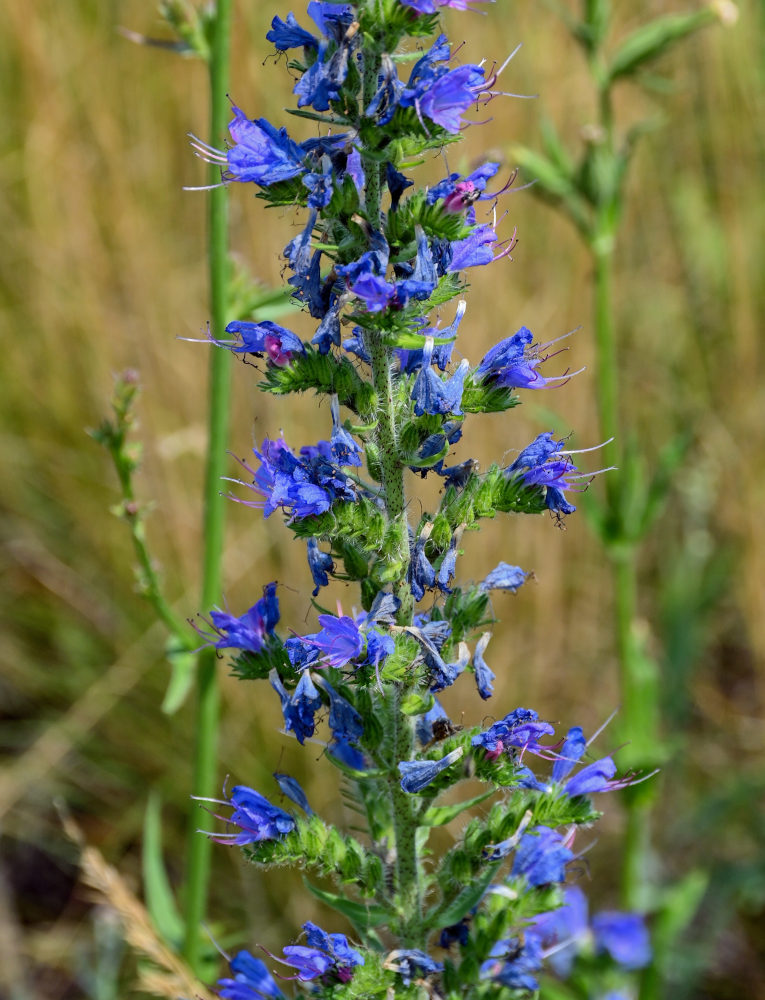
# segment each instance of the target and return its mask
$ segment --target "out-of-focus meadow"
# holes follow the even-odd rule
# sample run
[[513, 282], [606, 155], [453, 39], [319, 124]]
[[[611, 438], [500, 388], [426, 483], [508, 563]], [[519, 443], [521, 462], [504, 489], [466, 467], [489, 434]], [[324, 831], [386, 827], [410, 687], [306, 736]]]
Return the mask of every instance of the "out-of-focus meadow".
[[[63, 837], [53, 802], [62, 798], [93, 844], [139, 888], [141, 826], [149, 788], [162, 794], [168, 867], [176, 886], [182, 881], [193, 721], [190, 702], [171, 718], [159, 711], [168, 678], [163, 631], [135, 591], [129, 537], [109, 509], [118, 499], [107, 455], [85, 434], [106, 414], [114, 373], [130, 365], [140, 371], [141, 499], [152, 503], [149, 537], [172, 603], [184, 617], [198, 612], [207, 345], [179, 340], [205, 336], [205, 194], [181, 190], [206, 181], [185, 134], [206, 135], [206, 77], [202, 64], [124, 40], [117, 26], [162, 36], [152, 0], [35, 0], [3, 5], [0, 15], [0, 181], [2, 373], [2, 633], [0, 825], [0, 994], [17, 1000], [108, 997], [109, 963], [119, 964], [120, 933], [75, 881], [74, 850]], [[661, 664], [666, 763], [661, 774], [653, 876], [669, 884], [696, 869], [709, 879], [701, 908], [672, 961], [670, 988], [675, 997], [765, 996], [764, 742], [765, 413], [762, 377], [763, 256], [763, 12], [756, 0], [744, 0], [737, 27], [706, 29], [657, 66], [670, 85], [650, 97], [627, 82], [619, 91], [618, 120], [657, 119], [636, 153], [617, 262], [617, 312], [625, 424], [639, 441], [649, 468], [668, 441], [689, 434], [691, 447], [641, 559], [640, 613], [648, 648]], [[498, 690], [488, 709], [465, 685], [446, 703], [469, 723], [527, 704], [552, 721], [593, 731], [618, 704], [607, 563], [580, 510], [558, 531], [549, 518], [501, 518], [466, 540], [462, 574], [479, 579], [501, 558], [535, 571], [535, 582], [493, 602], [501, 624], [490, 649]], [[470, 418], [459, 454], [487, 463], [520, 448], [542, 429], [574, 430], [575, 448], [596, 443], [589, 260], [573, 229], [526, 191], [506, 201], [521, 238], [513, 259], [474, 274], [459, 346], [474, 364], [490, 345], [525, 323], [544, 341], [580, 325], [563, 365], [589, 368], [561, 389], [525, 394], [523, 406], [499, 417]], [[452, 36], [467, 38], [469, 59], [503, 57], [521, 40], [524, 46], [503, 78], [507, 87], [540, 99], [495, 101], [491, 125], [468, 133], [463, 167], [489, 143], [500, 157], [516, 142], [538, 148], [540, 119], [547, 115], [573, 144], [594, 112], [582, 56], [544, 4], [499, 2], [488, 17], [451, 18]], [[299, 753], [279, 734], [276, 698], [230, 679], [221, 661], [224, 714], [219, 774], [269, 791], [273, 769], [289, 769], [309, 786], [313, 807], [342, 820], [332, 775], [315, 747]], [[272, 578], [282, 581], [283, 620], [298, 629], [311, 614], [304, 552], [278, 520], [232, 504], [227, 529], [224, 600], [239, 614]], [[211, 923], [223, 942], [279, 948], [318, 907], [307, 903], [300, 883], [243, 869], [237, 856], [222, 847], [215, 851]], [[262, 3], [237, 3], [232, 97], [248, 114], [283, 123], [291, 86], [288, 71], [270, 57], [264, 35], [274, 11]], [[297, 446], [327, 432], [329, 418], [308, 399], [282, 401], [255, 392], [255, 369], [236, 365], [232, 449], [238, 454], [279, 428]], [[265, 283], [281, 281], [279, 253], [300, 222], [292, 210], [265, 210], [244, 185], [230, 188], [233, 245], [242, 261]], [[587, 855], [601, 903], [614, 903], [622, 813], [616, 796], [607, 799], [597, 847]], [[620, 33], [673, 4], [638, 1], [615, 5]], [[350, 607], [356, 596], [338, 585], [330, 596]]]

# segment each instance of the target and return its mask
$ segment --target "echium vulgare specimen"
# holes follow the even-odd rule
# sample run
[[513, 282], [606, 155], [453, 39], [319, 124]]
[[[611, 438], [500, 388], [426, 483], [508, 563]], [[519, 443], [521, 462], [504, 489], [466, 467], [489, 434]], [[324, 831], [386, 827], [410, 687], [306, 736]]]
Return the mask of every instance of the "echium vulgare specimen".
[[[554, 353], [523, 326], [472, 364], [453, 350], [465, 313], [465, 272], [508, 258], [515, 236], [487, 220], [510, 183], [493, 161], [420, 190], [409, 175], [427, 153], [458, 141], [475, 108], [502, 97], [502, 65], [466, 62], [439, 30], [440, 9], [474, 7], [474, 0], [364, 0], [347, 4], [312, 1], [306, 18], [276, 15], [267, 36], [296, 74], [297, 115], [318, 124], [314, 136], [303, 140], [235, 105], [225, 150], [194, 142], [199, 155], [221, 166], [221, 184], [249, 183], [269, 206], [296, 206], [305, 211], [298, 232], [283, 249], [294, 298], [317, 324], [310, 342], [273, 321], [233, 322], [214, 347], [261, 359], [262, 390], [279, 396], [309, 390], [328, 398], [326, 438], [301, 446], [276, 435], [258, 442], [233, 491], [241, 502], [280, 518], [307, 547], [306, 583], [317, 597], [334, 577], [358, 582], [360, 613], [320, 613], [314, 632], [279, 632], [278, 587], [269, 581], [242, 617], [215, 609], [200, 630], [212, 646], [233, 651], [235, 673], [244, 680], [269, 680], [285, 731], [302, 744], [319, 742], [358, 800], [366, 831], [354, 837], [324, 822], [294, 778], [278, 773], [281, 805], [243, 784], [216, 802], [227, 830], [210, 836], [241, 849], [254, 864], [294, 866], [337, 882], [338, 891], [316, 890], [338, 913], [339, 927], [326, 931], [309, 921], [276, 959], [237, 953], [217, 991], [234, 999], [299, 995], [346, 997], [480, 997], [538, 990], [541, 976], [568, 973], [579, 963], [607, 972], [609, 988], [650, 957], [645, 928], [636, 914], [608, 914], [590, 927], [579, 896], [564, 886], [576, 878], [576, 831], [596, 818], [590, 796], [628, 785], [609, 756], [593, 759], [581, 727], [560, 735], [532, 709], [515, 708], [485, 727], [454, 726], [438, 700], [439, 692], [472, 674], [481, 698], [491, 698], [495, 676], [487, 661], [490, 591], [517, 591], [528, 574], [503, 561], [476, 584], [457, 584], [457, 560], [466, 530], [499, 513], [568, 515], [591, 474], [578, 471], [566, 442], [542, 431], [531, 443], [519, 441], [515, 460], [480, 471], [472, 459], [448, 464], [468, 415], [509, 410], [518, 402], [517, 392], [545, 388], [568, 374], [538, 370]], [[414, 522], [408, 495], [420, 476], [442, 480], [439, 506]], [[451, 848], [437, 858], [428, 845], [428, 833], [469, 809], [475, 813]], [[484, 782], [483, 794], [436, 805], [438, 796], [467, 778]]]

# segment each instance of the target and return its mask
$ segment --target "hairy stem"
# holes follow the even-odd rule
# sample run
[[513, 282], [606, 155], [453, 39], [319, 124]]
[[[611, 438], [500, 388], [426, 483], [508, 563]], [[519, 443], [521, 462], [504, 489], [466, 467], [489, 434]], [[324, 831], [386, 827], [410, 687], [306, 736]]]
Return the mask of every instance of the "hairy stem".
[[[225, 456], [228, 437], [231, 358], [228, 351], [211, 351], [209, 375], [208, 445], [204, 492], [204, 539], [202, 607], [207, 609], [219, 599], [221, 587], [221, 560], [223, 548], [225, 502], [220, 493], [220, 481], [225, 472]], [[219, 694], [216, 677], [215, 650], [207, 649], [200, 654], [197, 666], [197, 713], [195, 731], [193, 791], [197, 797], [212, 797], [215, 791], [219, 712]], [[212, 842], [197, 833], [196, 811], [190, 816], [184, 954], [191, 968], [198, 972], [200, 961], [200, 929], [206, 913]], [[212, 334], [216, 338], [222, 338], [226, 326], [228, 287], [228, 248], [227, 193], [225, 187], [216, 187], [210, 192], [209, 213], [208, 254]], [[211, 142], [218, 143], [224, 133], [228, 111], [227, 94], [229, 73], [232, 0], [217, 0], [214, 31], [209, 65]], [[219, 168], [210, 167], [211, 183], [219, 182]]]

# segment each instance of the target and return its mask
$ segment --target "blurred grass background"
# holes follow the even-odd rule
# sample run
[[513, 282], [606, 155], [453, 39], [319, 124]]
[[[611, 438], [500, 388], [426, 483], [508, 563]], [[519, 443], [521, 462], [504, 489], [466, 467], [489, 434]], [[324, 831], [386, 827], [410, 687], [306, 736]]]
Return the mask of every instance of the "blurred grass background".
[[[106, 455], [85, 434], [106, 412], [114, 373], [130, 365], [141, 372], [142, 499], [154, 504], [148, 532], [172, 602], [185, 617], [198, 610], [201, 490], [207, 347], [177, 340], [205, 335], [205, 195], [181, 190], [205, 180], [185, 133], [206, 137], [206, 81], [202, 64], [126, 42], [117, 26], [156, 36], [164, 31], [149, 0], [34, 0], [0, 8], [0, 230], [0, 313], [5, 351], [2, 379], [2, 573], [0, 835], [0, 995], [15, 999], [108, 997], [108, 969], [120, 967], [119, 931], [75, 882], [74, 850], [63, 840], [53, 801], [62, 797], [93, 843], [139, 887], [141, 826], [149, 787], [163, 795], [168, 868], [180, 890], [190, 778], [191, 705], [168, 720], [158, 709], [168, 680], [163, 634], [135, 592], [129, 537], [108, 509], [118, 498]], [[697, 868], [709, 874], [705, 900], [669, 970], [668, 991], [678, 997], [765, 997], [765, 777], [762, 770], [765, 625], [762, 602], [765, 573], [765, 414], [762, 377], [763, 256], [763, 6], [744, 0], [737, 27], [705, 31], [660, 63], [670, 86], [656, 98], [625, 84], [617, 111], [623, 127], [647, 115], [664, 118], [636, 153], [618, 257], [618, 320], [625, 413], [650, 465], [665, 442], [685, 432], [693, 443], [641, 563], [641, 625], [662, 668], [663, 717], [671, 757], [662, 773], [654, 874], [668, 883]], [[580, 511], [559, 532], [547, 518], [498, 520], [467, 540], [462, 576], [480, 578], [501, 558], [534, 570], [537, 579], [516, 596], [496, 598], [497, 627], [488, 660], [500, 678], [489, 710], [497, 716], [522, 703], [564, 727], [578, 722], [592, 732], [618, 703], [606, 563]], [[459, 348], [475, 364], [489, 345], [526, 323], [544, 341], [581, 324], [565, 364], [592, 366], [589, 262], [572, 228], [525, 192], [506, 201], [521, 239], [513, 260], [474, 274]], [[467, 37], [469, 58], [499, 58], [523, 41], [504, 83], [539, 100], [494, 102], [490, 126], [468, 132], [459, 170], [490, 147], [501, 156], [514, 141], [538, 148], [540, 116], [548, 116], [573, 143], [593, 112], [584, 62], [562, 28], [542, 4], [499, 2], [488, 17], [451, 18], [452, 38]], [[289, 769], [308, 785], [313, 807], [343, 820], [331, 768], [275, 733], [277, 699], [229, 679], [222, 662], [224, 718], [220, 773], [273, 794], [270, 771]], [[211, 921], [224, 943], [280, 947], [319, 906], [306, 901], [299, 881], [242, 869], [237, 856], [221, 847], [216, 853]], [[237, 614], [250, 605], [268, 579], [282, 580], [283, 623], [300, 630], [310, 611], [304, 551], [277, 520], [230, 505], [224, 598]], [[574, 447], [596, 443], [593, 381], [586, 371], [560, 390], [524, 395], [521, 409], [469, 422], [461, 449], [487, 465], [550, 427], [575, 431]], [[237, 5], [232, 97], [247, 113], [283, 123], [292, 83], [263, 38], [274, 10], [257, 2]], [[252, 368], [236, 367], [232, 450], [239, 454], [280, 428], [295, 446], [321, 436], [313, 401], [259, 396]], [[281, 281], [280, 250], [301, 222], [293, 211], [265, 211], [246, 187], [231, 187], [232, 245], [253, 273], [270, 284]], [[614, 904], [621, 818], [618, 801], [610, 798], [589, 861], [598, 902]], [[641, 0], [616, 6], [620, 33], [677, 4]], [[471, 725], [488, 712], [466, 682], [448, 702]], [[326, 600], [352, 604], [356, 595], [340, 587]], [[436, 160], [420, 176], [439, 177], [445, 168]]]

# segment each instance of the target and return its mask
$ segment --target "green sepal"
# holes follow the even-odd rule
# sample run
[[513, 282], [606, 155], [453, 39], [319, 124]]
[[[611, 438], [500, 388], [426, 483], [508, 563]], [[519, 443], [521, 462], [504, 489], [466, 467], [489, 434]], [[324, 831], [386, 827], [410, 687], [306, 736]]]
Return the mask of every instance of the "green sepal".
[[416, 453], [412, 454], [400, 454], [400, 461], [404, 464], [413, 469], [422, 468], [431, 468], [439, 462], [444, 460], [450, 452], [450, 446], [447, 440], [440, 452], [425, 458], [420, 458]]
[[336, 394], [341, 405], [345, 406], [367, 421], [375, 411], [376, 399], [372, 385], [363, 380], [354, 366], [346, 356], [338, 357], [331, 353], [323, 354], [307, 344], [305, 354], [293, 356], [289, 365], [282, 367], [268, 364], [263, 381], [258, 385], [261, 390], [278, 395], [313, 390], [318, 393]]
[[315, 121], [319, 122], [326, 125], [347, 125], [352, 123], [341, 113], [335, 112], [332, 114], [323, 114], [296, 108], [293, 109], [285, 108], [285, 112], [293, 116]]
[[241, 680], [260, 680], [268, 678], [270, 671], [275, 668], [283, 679], [289, 679], [294, 672], [286, 650], [280, 639], [274, 635], [266, 636], [264, 645], [259, 652], [242, 651], [234, 659], [231, 664], [231, 673]]
[[374, 502], [363, 496], [359, 496], [355, 501], [349, 502], [341, 501], [335, 502], [329, 510], [323, 513], [291, 521], [289, 526], [296, 536], [302, 538], [312, 537], [331, 541], [339, 538], [356, 542], [362, 552], [374, 553], [380, 550], [384, 543], [387, 529], [387, 522], [385, 516]]
[[321, 901], [346, 917], [360, 934], [365, 935], [368, 930], [382, 925], [391, 919], [392, 914], [388, 909], [378, 904], [367, 904], [349, 899], [343, 896], [330, 892], [312, 884], [308, 879], [303, 878], [304, 884], [311, 894]]
[[299, 178], [300, 177], [279, 181], [255, 192], [255, 198], [266, 201], [269, 207], [274, 207], [294, 205], [307, 206], [308, 191]]
[[382, 886], [384, 877], [382, 863], [379, 857], [369, 851], [352, 837], [340, 834], [336, 828], [327, 825], [318, 816], [314, 815], [305, 819], [296, 818], [294, 830], [281, 837], [243, 846], [243, 854], [255, 864], [287, 866], [318, 872], [323, 875], [332, 876], [342, 883], [354, 883], [362, 896], [371, 898]]
[[400, 707], [403, 714], [411, 717], [425, 714], [433, 708], [434, 700], [432, 695], [428, 692], [423, 693], [415, 691], [411, 691], [403, 699]]
[[457, 923], [479, 903], [502, 865], [500, 861], [489, 863], [479, 877], [440, 903], [426, 914], [424, 920], [425, 926], [429, 929], [447, 927]]
[[[386, 338], [386, 343], [388, 346], [407, 350], [422, 350], [425, 345], [425, 338], [420, 334], [408, 331], [403, 331], [398, 333], [390, 333]], [[432, 338], [436, 345], [451, 343], [456, 339], [453, 337], [436, 337]]]
[[485, 792], [468, 800], [455, 804], [443, 806], [435, 806], [428, 809], [419, 820], [420, 826], [435, 827], [447, 824], [460, 815], [464, 811], [481, 803], [496, 793], [496, 789], [490, 789]]
[[445, 600], [443, 612], [444, 616], [452, 625], [452, 632], [450, 638], [450, 644], [458, 643], [477, 629], [493, 623], [495, 619], [487, 614], [489, 595], [477, 587], [470, 587], [464, 591], [460, 587], [455, 587]]
[[[394, 258], [406, 247], [416, 245], [416, 226], [421, 226], [426, 235], [432, 239], [444, 239], [452, 242], [467, 238], [474, 227], [468, 224], [461, 213], [446, 212], [442, 203], [428, 204], [425, 191], [419, 191], [401, 203], [396, 212], [389, 213], [385, 233]], [[415, 249], [406, 259], [414, 255]]]
[[486, 413], [503, 412], [520, 404], [521, 400], [514, 392], [512, 388], [506, 388], [495, 384], [474, 381], [474, 375], [471, 373], [466, 380], [461, 403], [462, 410], [467, 413]]

